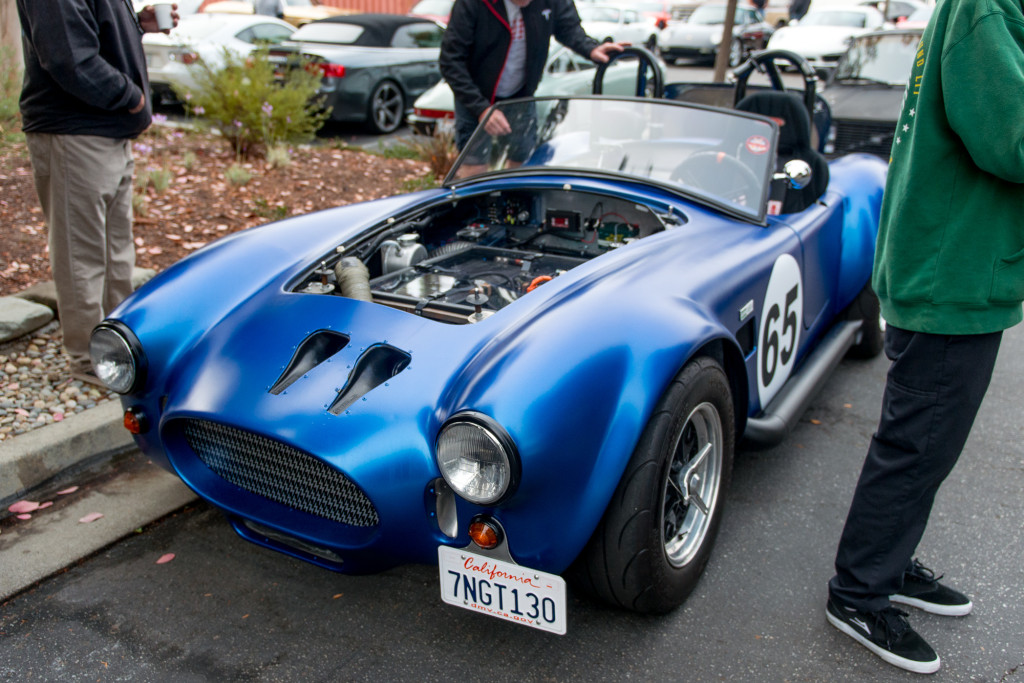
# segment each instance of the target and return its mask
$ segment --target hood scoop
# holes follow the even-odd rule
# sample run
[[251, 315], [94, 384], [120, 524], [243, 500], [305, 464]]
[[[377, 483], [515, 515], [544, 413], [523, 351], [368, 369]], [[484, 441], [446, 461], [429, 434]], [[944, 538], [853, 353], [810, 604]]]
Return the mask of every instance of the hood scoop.
[[378, 344], [368, 348], [359, 358], [350, 374], [346, 383], [328, 409], [331, 414], [340, 415], [350, 406], [373, 389], [403, 371], [410, 363], [411, 355], [387, 344]]
[[318, 330], [309, 336], [300, 343], [291, 360], [277, 381], [271, 388], [269, 393], [278, 395], [299, 378], [340, 351], [349, 343], [350, 339], [347, 335], [327, 330]]

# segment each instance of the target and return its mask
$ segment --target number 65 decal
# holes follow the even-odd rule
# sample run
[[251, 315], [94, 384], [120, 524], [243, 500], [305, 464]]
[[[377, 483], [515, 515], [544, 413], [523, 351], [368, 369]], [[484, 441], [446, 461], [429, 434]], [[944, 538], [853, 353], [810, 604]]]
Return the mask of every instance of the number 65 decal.
[[757, 358], [758, 391], [762, 409], [773, 398], [792, 372], [802, 326], [802, 282], [800, 268], [795, 258], [789, 254], [783, 254], [776, 261], [772, 270], [761, 311]]

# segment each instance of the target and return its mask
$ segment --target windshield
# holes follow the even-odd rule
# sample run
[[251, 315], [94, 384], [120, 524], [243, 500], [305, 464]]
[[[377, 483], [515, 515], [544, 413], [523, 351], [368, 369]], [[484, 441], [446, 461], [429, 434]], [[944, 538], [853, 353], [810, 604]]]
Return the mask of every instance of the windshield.
[[700, 5], [693, 13], [687, 21], [687, 23], [709, 25], [724, 24], [726, 7], [722, 5]]
[[316, 42], [338, 44], [355, 44], [363, 33], [365, 28], [355, 24], [326, 22], [310, 22], [300, 28], [292, 35], [291, 39], [298, 42]]
[[555, 170], [586, 175], [614, 175], [659, 185], [748, 219], [764, 219], [769, 180], [774, 168], [776, 128], [772, 123], [737, 112], [686, 105], [669, 100], [621, 100], [607, 97], [581, 98], [542, 98], [501, 102], [491, 109], [488, 119], [503, 115], [514, 133], [494, 136], [486, 132], [487, 119], [477, 128], [447, 178], [446, 184], [458, 183], [470, 177], [496, 173], [511, 174], [530, 174]]
[[582, 21], [593, 22], [607, 22], [616, 23], [619, 19], [619, 10], [613, 8], [601, 7], [588, 7], [584, 6], [578, 8], [579, 15]]
[[866, 27], [866, 16], [863, 12], [849, 11], [837, 11], [821, 11], [808, 13], [799, 23], [800, 26], [836, 26], [856, 28], [862, 28]]
[[917, 50], [921, 40], [921, 33], [894, 33], [863, 36], [855, 40], [839, 63], [835, 75], [835, 80], [856, 80], [861, 79], [896, 85], [906, 85]]

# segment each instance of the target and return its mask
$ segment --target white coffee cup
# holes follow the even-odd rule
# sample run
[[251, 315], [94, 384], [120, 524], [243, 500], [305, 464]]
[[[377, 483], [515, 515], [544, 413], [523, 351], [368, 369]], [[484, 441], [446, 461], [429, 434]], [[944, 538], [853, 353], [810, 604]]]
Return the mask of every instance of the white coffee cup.
[[158, 28], [161, 31], [169, 30], [173, 28], [174, 24], [172, 16], [172, 3], [160, 3], [152, 5], [153, 7]]

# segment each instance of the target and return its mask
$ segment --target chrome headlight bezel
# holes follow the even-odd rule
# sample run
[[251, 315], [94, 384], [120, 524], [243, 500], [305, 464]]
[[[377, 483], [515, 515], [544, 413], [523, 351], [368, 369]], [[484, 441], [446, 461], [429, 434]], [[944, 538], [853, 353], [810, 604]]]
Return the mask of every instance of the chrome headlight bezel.
[[[435, 443], [435, 459], [439, 470], [446, 483], [458, 496], [471, 503], [483, 506], [491, 506], [499, 504], [513, 495], [518, 486], [521, 474], [521, 462], [515, 443], [503, 427], [487, 415], [472, 410], [455, 414], [444, 423], [438, 433]], [[477, 445], [484, 448], [487, 456], [483, 459], [460, 451], [458, 442], [452, 439], [476, 439]], [[479, 468], [482, 465], [498, 472], [497, 483], [482, 491], [479, 485]], [[478, 469], [477, 473], [470, 474], [466, 481], [467, 474], [474, 466]], [[493, 471], [484, 476], [494, 481]]]
[[109, 320], [101, 323], [94, 328], [90, 338], [90, 358], [97, 377], [110, 389], [120, 394], [130, 394], [144, 385], [147, 366], [145, 356], [141, 344], [131, 330], [119, 321]]

